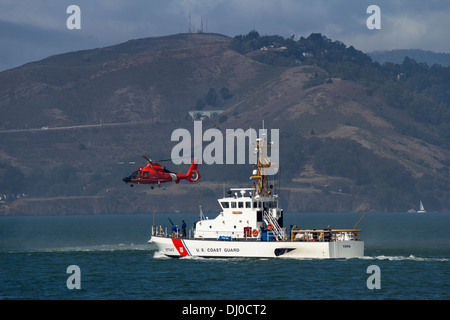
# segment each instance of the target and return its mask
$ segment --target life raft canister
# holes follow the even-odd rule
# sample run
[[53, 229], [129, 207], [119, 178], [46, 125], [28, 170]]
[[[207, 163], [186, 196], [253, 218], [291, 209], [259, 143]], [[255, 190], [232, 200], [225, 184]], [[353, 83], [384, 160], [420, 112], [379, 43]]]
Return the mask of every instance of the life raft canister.
[[274, 224], [270, 223], [267, 225], [267, 229], [270, 231], [274, 230], [273, 229], [273, 225]]
[[252, 234], [254, 237], [257, 237], [259, 232], [258, 231], [257, 229], [253, 229]]

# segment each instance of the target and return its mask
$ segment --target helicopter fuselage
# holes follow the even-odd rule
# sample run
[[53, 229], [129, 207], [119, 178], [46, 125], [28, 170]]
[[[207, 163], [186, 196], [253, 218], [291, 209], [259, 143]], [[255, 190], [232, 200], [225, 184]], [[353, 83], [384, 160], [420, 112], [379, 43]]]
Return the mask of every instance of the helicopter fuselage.
[[191, 182], [194, 182], [200, 179], [200, 175], [197, 170], [198, 161], [194, 160], [191, 165], [189, 171], [185, 174], [179, 173], [175, 173], [170, 171], [164, 167], [157, 163], [150, 163], [144, 167], [140, 167], [129, 176], [122, 179], [124, 182], [134, 184], [158, 184], [168, 182], [174, 182], [178, 184], [181, 180], [187, 180]]

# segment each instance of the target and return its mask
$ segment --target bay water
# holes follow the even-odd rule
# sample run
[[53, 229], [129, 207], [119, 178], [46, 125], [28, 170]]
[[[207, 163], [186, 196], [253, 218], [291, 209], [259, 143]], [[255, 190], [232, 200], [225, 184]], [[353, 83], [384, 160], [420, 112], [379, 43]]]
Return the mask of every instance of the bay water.
[[[67, 216], [63, 215], [0, 217], [0, 299], [13, 300], [31, 299], [56, 300], [80, 299], [85, 300], [243, 300], [362, 300], [385, 299], [392, 300], [430, 299], [446, 300], [450, 298], [450, 213], [368, 213], [357, 227], [362, 230], [361, 236], [365, 243], [365, 257], [349, 259], [255, 259], [251, 258], [211, 259], [186, 257], [178, 259], [168, 258], [159, 253], [154, 245], [147, 242], [152, 234], [153, 214], [127, 215], [93, 215]], [[284, 225], [296, 224], [303, 229], [316, 228], [353, 228], [362, 213], [285, 213]], [[156, 214], [156, 224], [170, 226], [169, 218], [178, 225], [184, 219], [190, 229], [198, 214], [165, 214]], [[75, 274], [68, 266], [78, 266], [79, 288], [69, 288], [70, 277]], [[370, 287], [373, 265], [378, 268], [378, 288]], [[208, 214], [212, 219], [216, 214]]]

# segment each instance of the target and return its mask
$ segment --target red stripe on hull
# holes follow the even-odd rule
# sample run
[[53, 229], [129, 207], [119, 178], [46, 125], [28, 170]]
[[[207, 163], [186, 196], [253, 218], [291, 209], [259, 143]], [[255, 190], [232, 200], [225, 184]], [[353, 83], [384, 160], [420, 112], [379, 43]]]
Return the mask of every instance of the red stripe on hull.
[[175, 247], [181, 256], [187, 256], [189, 255], [188, 251], [185, 247], [181, 239], [172, 239], [172, 242]]

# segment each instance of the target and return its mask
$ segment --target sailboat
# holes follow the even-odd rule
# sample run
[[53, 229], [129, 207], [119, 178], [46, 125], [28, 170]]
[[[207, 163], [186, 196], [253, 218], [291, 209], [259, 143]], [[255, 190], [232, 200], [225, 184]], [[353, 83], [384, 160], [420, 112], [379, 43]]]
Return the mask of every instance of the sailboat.
[[419, 210], [418, 209], [417, 213], [426, 213], [426, 209], [425, 211], [422, 201], [420, 199]]
[[419, 210], [417, 212], [415, 209], [411, 209], [406, 212], [410, 213], [426, 213], [426, 209], [425, 211], [422, 201], [420, 200], [419, 206]]

